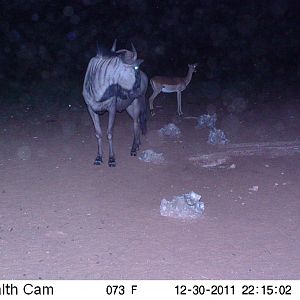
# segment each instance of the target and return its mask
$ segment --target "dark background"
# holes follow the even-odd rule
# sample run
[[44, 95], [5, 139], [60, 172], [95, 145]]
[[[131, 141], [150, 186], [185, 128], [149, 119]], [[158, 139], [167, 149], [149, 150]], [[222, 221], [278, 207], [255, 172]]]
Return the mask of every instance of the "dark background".
[[110, 48], [114, 38], [118, 39], [118, 48], [129, 48], [132, 40], [138, 51], [138, 55], [145, 60], [142, 68], [150, 77], [154, 75], [185, 75], [188, 63], [199, 62], [196, 81], [209, 82], [208, 86], [212, 89], [214, 84], [222, 82], [242, 82], [250, 88], [257, 89], [270, 82], [283, 85], [298, 83], [300, 75], [299, 63], [300, 35], [300, 2], [291, 0], [229, 1], [203, 0], [159, 0], [114, 0], [110, 1], [92, 0], [71, 1], [1, 0], [0, 9], [1, 13], [0, 32], [1, 37], [0, 54], [0, 77], [2, 93], [11, 87], [21, 89], [38, 83], [73, 82], [75, 87], [80, 91], [86, 67], [89, 60], [97, 51], [96, 42]]

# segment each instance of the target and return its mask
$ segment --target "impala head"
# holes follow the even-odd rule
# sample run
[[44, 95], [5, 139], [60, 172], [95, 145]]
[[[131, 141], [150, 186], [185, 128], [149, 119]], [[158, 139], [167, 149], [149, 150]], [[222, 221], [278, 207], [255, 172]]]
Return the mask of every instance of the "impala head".
[[197, 69], [196, 69], [198, 65], [197, 63], [193, 64], [189, 64], [188, 66], [190, 70], [191, 69], [193, 73], [197, 72]]

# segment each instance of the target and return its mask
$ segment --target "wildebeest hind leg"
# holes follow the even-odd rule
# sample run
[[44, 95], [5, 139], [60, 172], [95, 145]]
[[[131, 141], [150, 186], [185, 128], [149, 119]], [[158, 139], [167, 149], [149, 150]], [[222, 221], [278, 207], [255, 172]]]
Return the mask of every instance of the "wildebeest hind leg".
[[109, 144], [109, 159], [108, 163], [109, 167], [114, 167], [116, 166], [115, 155], [113, 148], [113, 131], [115, 119], [116, 111], [116, 102], [114, 99], [108, 110], [109, 114], [109, 119], [108, 123], [107, 136]]
[[98, 114], [94, 112], [90, 106], [88, 106], [88, 110], [92, 119], [93, 123], [95, 128], [97, 141], [98, 145], [98, 150], [96, 158], [94, 162], [95, 165], [99, 165], [102, 164], [103, 161], [102, 156], [103, 155], [102, 148], [102, 133], [100, 123], [100, 118]]
[[130, 156], [136, 156], [139, 149], [139, 145], [141, 144], [140, 139], [140, 127], [139, 120], [140, 108], [138, 99], [135, 99], [131, 105], [129, 106], [128, 106], [126, 110], [133, 120], [134, 124], [134, 135], [133, 142], [130, 154], [132, 155]]

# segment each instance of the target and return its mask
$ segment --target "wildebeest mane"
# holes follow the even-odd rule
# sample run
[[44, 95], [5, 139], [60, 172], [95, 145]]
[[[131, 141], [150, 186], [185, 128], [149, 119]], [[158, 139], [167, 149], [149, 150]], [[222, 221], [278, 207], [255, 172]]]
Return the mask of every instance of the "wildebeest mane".
[[110, 49], [106, 47], [101, 45], [100, 46], [98, 42], [97, 43], [97, 52], [96, 57], [112, 58], [113, 57], [119, 56], [118, 54], [114, 52]]

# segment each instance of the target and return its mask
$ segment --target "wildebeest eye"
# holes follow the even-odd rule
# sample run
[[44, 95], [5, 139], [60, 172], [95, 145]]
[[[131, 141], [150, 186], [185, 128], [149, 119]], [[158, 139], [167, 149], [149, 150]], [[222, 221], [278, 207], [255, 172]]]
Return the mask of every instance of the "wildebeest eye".
[[139, 66], [134, 66], [134, 69], [137, 70], [139, 69]]

